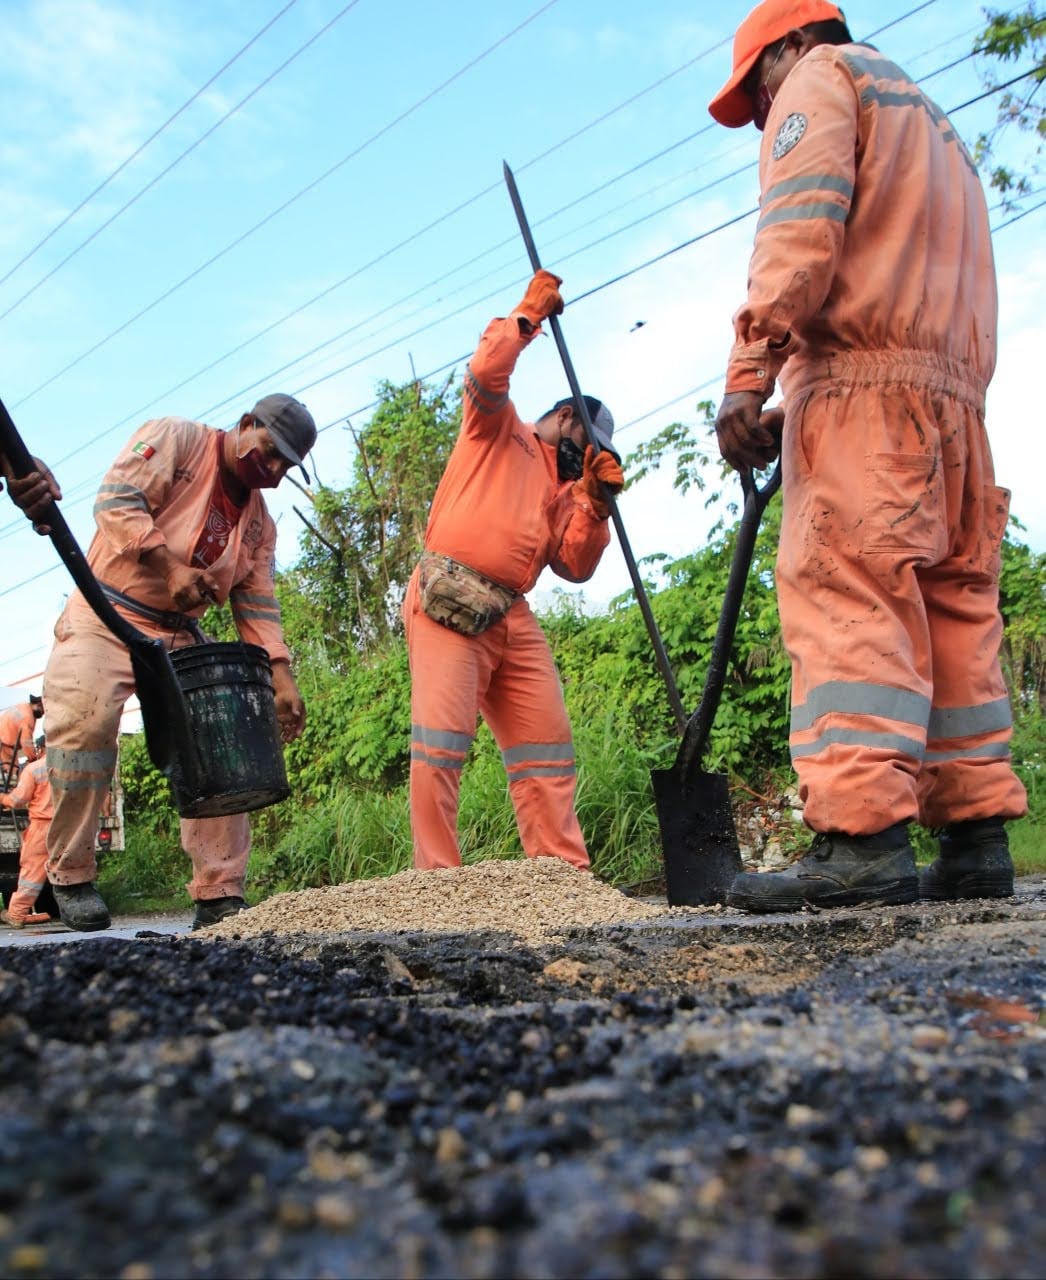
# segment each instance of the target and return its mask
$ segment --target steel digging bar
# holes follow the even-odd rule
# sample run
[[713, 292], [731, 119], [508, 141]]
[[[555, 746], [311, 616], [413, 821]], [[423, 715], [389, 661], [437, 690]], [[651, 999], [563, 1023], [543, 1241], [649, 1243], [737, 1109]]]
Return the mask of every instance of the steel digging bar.
[[[156, 768], [170, 779], [179, 778], [182, 789], [194, 793], [202, 790], [201, 767], [185, 699], [163, 640], [147, 637], [117, 612], [103, 592], [57, 505], [52, 502], [41, 522], [50, 527], [50, 539], [84, 597], [99, 618], [129, 650], [149, 754]], [[21, 479], [37, 469], [5, 405], [0, 399], [0, 445], [15, 476]]]
[[[656, 660], [666, 687], [670, 704], [679, 732], [684, 733], [688, 720], [669, 661], [640, 576], [614, 495], [605, 489], [604, 495], [630, 575], [637, 600], [653, 646]], [[583, 423], [586, 438], [597, 455], [601, 450], [564, 339], [558, 317], [552, 314], [549, 321], [571, 392]], [[512, 171], [507, 162], [503, 162], [503, 172], [519, 227], [534, 271], [541, 270], [541, 263]]]

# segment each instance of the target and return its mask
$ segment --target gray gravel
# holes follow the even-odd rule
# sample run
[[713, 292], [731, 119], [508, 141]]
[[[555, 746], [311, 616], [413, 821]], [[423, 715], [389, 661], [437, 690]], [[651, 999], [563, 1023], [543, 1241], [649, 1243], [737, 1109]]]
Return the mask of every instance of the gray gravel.
[[1046, 893], [1040, 880], [1023, 880], [1014, 902], [931, 905], [753, 919], [731, 911], [578, 929], [537, 946], [499, 932], [340, 934], [209, 940], [166, 934], [0, 950], [0, 1256], [4, 1276], [236, 1277], [683, 1277], [696, 1276], [1041, 1277], [1046, 1253], [1043, 1217]]

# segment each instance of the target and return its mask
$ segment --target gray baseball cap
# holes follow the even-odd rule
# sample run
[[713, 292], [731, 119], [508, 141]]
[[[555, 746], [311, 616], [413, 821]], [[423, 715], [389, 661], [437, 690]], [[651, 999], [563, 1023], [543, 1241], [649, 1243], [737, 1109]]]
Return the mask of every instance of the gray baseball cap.
[[312, 415], [300, 401], [285, 393], [272, 393], [260, 399], [251, 411], [251, 416], [268, 430], [280, 453], [291, 462], [302, 467], [307, 482], [311, 482], [302, 462], [314, 445], [317, 437], [317, 429]]
[[[604, 402], [593, 396], [585, 395], [583, 396], [596, 439], [602, 449], [609, 451], [620, 461], [620, 456], [612, 442], [614, 427], [614, 418]], [[545, 416], [558, 412], [560, 408], [569, 405], [574, 408], [575, 416], [580, 418], [574, 397], [570, 396], [557, 401]]]

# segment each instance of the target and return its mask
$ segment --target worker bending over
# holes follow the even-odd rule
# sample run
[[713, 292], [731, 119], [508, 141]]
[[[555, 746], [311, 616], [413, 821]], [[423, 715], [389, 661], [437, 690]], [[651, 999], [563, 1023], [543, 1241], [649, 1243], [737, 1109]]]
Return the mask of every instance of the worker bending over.
[[14, 790], [0, 795], [0, 807], [12, 810], [27, 810], [28, 825], [21, 838], [17, 887], [6, 909], [0, 912], [0, 922], [12, 928], [22, 928], [27, 924], [44, 923], [50, 920], [48, 913], [38, 913], [34, 910], [37, 898], [46, 885], [47, 833], [53, 814], [52, 794], [47, 772], [45, 741], [41, 735], [34, 743], [34, 761], [23, 769]]
[[[103, 479], [94, 508], [97, 529], [86, 559], [112, 605], [142, 632], [179, 648], [201, 638], [196, 622], [209, 605], [229, 602], [240, 639], [265, 648], [271, 660], [277, 717], [285, 743], [304, 729], [305, 710], [290, 668], [273, 581], [276, 530], [261, 491], [278, 485], [292, 464], [300, 465], [317, 438], [314, 421], [306, 408], [288, 395], [264, 396], [228, 433], [177, 416], [148, 421], [134, 434]], [[129, 652], [75, 591], [55, 627], [55, 641], [45, 674], [49, 767], [55, 807], [49, 838], [48, 874], [63, 921], [75, 930], [107, 928], [110, 914], [96, 888], [95, 840], [98, 818], [114, 772], [121, 710], [135, 688]], [[251, 841], [247, 814], [181, 820], [181, 840], [194, 868], [188, 891], [196, 905], [194, 929], [244, 908], [244, 880]]]

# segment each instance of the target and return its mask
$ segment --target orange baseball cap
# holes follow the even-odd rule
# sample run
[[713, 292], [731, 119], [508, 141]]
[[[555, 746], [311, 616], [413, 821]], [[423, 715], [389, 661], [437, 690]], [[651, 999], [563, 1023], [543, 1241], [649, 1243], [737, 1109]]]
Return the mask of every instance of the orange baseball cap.
[[733, 49], [733, 70], [730, 78], [709, 104], [710, 113], [716, 121], [728, 127], [740, 127], [753, 121], [753, 104], [748, 94], [742, 91], [741, 85], [766, 47], [785, 36], [789, 31], [815, 22], [833, 19], [845, 21], [842, 9], [827, 0], [763, 0], [745, 18], [735, 33]]

